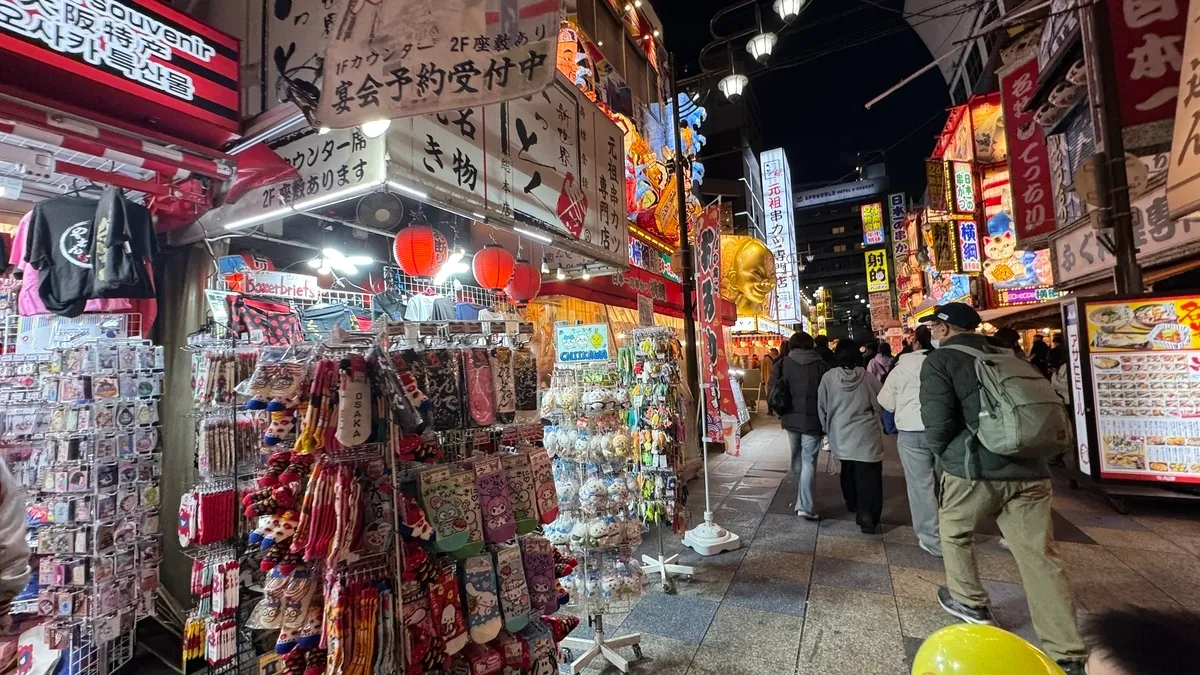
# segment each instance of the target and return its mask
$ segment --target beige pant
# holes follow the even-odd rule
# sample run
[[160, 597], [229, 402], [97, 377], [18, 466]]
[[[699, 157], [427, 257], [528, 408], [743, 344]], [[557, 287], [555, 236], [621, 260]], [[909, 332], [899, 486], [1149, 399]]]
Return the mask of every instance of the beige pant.
[[979, 607], [988, 605], [989, 597], [980, 579], [975, 559], [974, 534], [979, 524], [990, 518], [997, 518], [999, 526], [1016, 560], [1026, 594], [1034, 628], [1049, 655], [1057, 660], [1084, 660], [1087, 653], [1077, 627], [1068, 584], [1054, 547], [1051, 517], [1051, 485], [1049, 480], [1017, 481], [973, 481], [943, 473], [939, 516], [941, 541], [948, 587], [954, 599], [968, 606]]

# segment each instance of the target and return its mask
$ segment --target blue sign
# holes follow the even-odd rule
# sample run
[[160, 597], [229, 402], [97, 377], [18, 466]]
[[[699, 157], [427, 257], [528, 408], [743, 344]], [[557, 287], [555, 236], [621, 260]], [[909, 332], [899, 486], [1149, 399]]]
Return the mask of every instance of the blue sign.
[[582, 363], [610, 360], [610, 344], [607, 324], [590, 324], [588, 325], [556, 326], [555, 334], [556, 359], [558, 363]]

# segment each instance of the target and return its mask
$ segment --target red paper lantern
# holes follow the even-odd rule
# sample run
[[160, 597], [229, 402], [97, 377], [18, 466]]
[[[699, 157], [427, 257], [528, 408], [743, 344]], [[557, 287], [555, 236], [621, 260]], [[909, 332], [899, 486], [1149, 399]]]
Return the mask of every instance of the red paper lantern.
[[446, 239], [430, 225], [409, 225], [395, 236], [393, 251], [395, 261], [407, 275], [417, 277], [432, 277], [449, 256], [449, 247]]
[[509, 298], [516, 304], [526, 304], [539, 294], [541, 285], [541, 275], [539, 269], [529, 262], [524, 260], [517, 260], [512, 276], [505, 290]]
[[514, 257], [508, 251], [498, 244], [490, 244], [474, 255], [472, 266], [475, 279], [481, 287], [491, 290], [499, 290], [505, 288], [514, 274], [515, 263]]

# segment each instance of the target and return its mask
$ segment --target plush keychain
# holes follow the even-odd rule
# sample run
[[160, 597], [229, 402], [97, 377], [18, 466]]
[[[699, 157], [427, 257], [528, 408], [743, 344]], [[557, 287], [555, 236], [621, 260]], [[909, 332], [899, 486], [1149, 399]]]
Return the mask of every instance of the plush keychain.
[[476, 461], [474, 468], [476, 476], [485, 538], [489, 543], [501, 543], [516, 536], [516, 522], [514, 518], [510, 492], [506, 475], [503, 469], [502, 461], [498, 456]]
[[354, 354], [342, 360], [340, 367], [341, 373], [339, 391], [339, 403], [336, 436], [337, 441], [347, 447], [354, 447], [366, 443], [369, 439], [372, 422], [371, 392], [366, 370], [366, 362], [362, 354]]
[[520, 546], [516, 542], [498, 547], [495, 553], [496, 569], [499, 582], [499, 592], [504, 623], [504, 628], [510, 632], [521, 631], [528, 623], [530, 615], [530, 595], [523, 564]]
[[491, 426], [496, 420], [496, 396], [492, 371], [487, 350], [483, 347], [466, 349], [466, 378], [468, 405], [471, 421], [474, 426], [485, 427]]
[[478, 644], [485, 644], [496, 638], [502, 628], [502, 624], [495, 571], [491, 555], [486, 553], [465, 559], [462, 566], [462, 581], [467, 609], [467, 621], [471, 640]]

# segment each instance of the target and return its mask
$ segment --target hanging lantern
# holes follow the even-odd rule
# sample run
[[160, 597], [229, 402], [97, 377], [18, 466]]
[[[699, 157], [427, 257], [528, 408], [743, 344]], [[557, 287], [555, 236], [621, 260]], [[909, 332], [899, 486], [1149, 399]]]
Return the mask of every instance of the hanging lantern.
[[527, 303], [539, 294], [541, 286], [541, 275], [537, 267], [525, 260], [517, 260], [511, 277], [505, 289], [506, 294], [515, 304], [522, 305]]
[[406, 227], [395, 236], [393, 252], [395, 261], [407, 275], [417, 277], [432, 277], [449, 256], [449, 246], [444, 236], [439, 233], [430, 225], [422, 224]]
[[515, 261], [511, 253], [498, 244], [490, 244], [474, 255], [472, 266], [475, 279], [481, 287], [491, 290], [499, 290], [505, 287], [513, 275]]
[[766, 63], [777, 41], [776, 33], [766, 32], [752, 37], [747, 44], [746, 49], [755, 59], [761, 63]]
[[773, 8], [786, 23], [791, 23], [799, 14], [806, 0], [774, 0]]
[[735, 102], [739, 100], [744, 90], [749, 83], [748, 77], [742, 74], [735, 73], [727, 76], [718, 82], [718, 87], [730, 102]]

